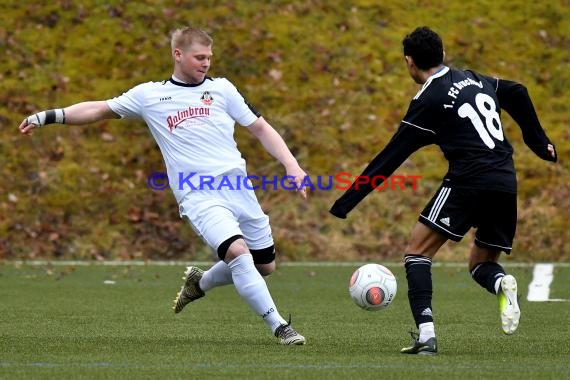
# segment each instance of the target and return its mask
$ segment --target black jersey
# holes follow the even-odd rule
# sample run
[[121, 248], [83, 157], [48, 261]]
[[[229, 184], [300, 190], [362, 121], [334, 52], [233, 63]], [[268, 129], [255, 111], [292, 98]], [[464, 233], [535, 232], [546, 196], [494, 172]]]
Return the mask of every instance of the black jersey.
[[516, 179], [511, 146], [504, 135], [500, 117], [500, 108], [494, 85], [495, 79], [481, 76], [471, 71], [462, 71], [443, 67], [440, 71], [431, 76], [412, 101], [402, 123], [414, 128], [420, 128], [427, 134], [425, 142], [438, 144], [449, 164], [449, 169], [443, 181], [450, 181], [449, 186], [489, 189], [516, 192]]
[[[437, 144], [450, 164], [444, 180], [449, 186], [502, 191], [516, 193], [516, 176], [512, 156], [513, 150], [504, 133], [500, 116], [503, 107], [521, 127], [525, 143], [540, 157], [547, 160], [554, 160], [548, 153], [547, 146], [550, 142], [540, 124], [525, 87], [518, 83], [485, 76], [469, 70], [461, 71], [444, 66], [431, 76], [412, 100], [398, 130], [387, 145], [370, 163], [361, 175], [371, 178], [377, 176], [389, 177], [413, 152], [426, 145]], [[331, 211], [335, 216], [343, 217], [374, 189], [371, 184], [357, 186], [353, 185], [335, 203]]]

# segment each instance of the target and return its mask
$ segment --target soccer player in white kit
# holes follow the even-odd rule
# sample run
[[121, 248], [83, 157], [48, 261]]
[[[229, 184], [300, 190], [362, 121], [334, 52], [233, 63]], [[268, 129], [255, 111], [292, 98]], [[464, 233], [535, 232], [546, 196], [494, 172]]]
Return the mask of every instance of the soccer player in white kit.
[[146, 122], [162, 153], [166, 165], [169, 183], [179, 205], [180, 214], [217, 254], [220, 260], [207, 271], [191, 266], [186, 269], [183, 285], [174, 302], [174, 310], [177, 314], [189, 303], [204, 296], [206, 292], [217, 286], [233, 284], [239, 294], [265, 322], [283, 345], [305, 345], [305, 338], [294, 330], [279, 313], [263, 277], [275, 270], [275, 251], [269, 220], [262, 210], [250, 183], [244, 183], [242, 179], [246, 177], [246, 164], [234, 140], [235, 123], [245, 126], [262, 144], [266, 150], [284, 166], [287, 174], [302, 197], [307, 198], [306, 188], [301, 185], [306, 175], [280, 135], [243, 97], [228, 79], [207, 77], [211, 62], [213, 40], [205, 31], [187, 26], [172, 33], [171, 46], [174, 65], [173, 74], [169, 80], [143, 83], [112, 99], [81, 102], [65, 108], [41, 111], [24, 119], [18, 128], [25, 135], [31, 135], [34, 129], [53, 123], [79, 125], [115, 118], [140, 118]]

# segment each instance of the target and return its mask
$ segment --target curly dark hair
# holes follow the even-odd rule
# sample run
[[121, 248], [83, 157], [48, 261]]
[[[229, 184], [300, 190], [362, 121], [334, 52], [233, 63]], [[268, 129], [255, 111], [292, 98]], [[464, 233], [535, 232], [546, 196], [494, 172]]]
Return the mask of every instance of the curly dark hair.
[[405, 36], [402, 42], [403, 45], [404, 55], [412, 57], [416, 67], [422, 70], [427, 70], [443, 63], [444, 56], [442, 39], [438, 34], [426, 26], [416, 28], [412, 33]]

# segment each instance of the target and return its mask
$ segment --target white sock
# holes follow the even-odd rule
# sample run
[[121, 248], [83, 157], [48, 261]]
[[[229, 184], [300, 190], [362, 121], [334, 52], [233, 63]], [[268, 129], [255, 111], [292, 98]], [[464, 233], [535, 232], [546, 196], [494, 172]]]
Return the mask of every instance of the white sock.
[[206, 292], [211, 289], [215, 287], [227, 285], [233, 283], [232, 275], [230, 270], [227, 264], [223, 261], [218, 261], [218, 262], [211, 267], [211, 268], [204, 272], [202, 277], [200, 280], [199, 285], [202, 291]]
[[418, 341], [422, 343], [426, 342], [429, 339], [435, 337], [435, 332], [434, 323], [432, 322], [426, 322], [418, 325], [420, 334]]
[[240, 255], [227, 265], [231, 271], [234, 285], [238, 293], [250, 306], [270, 327], [274, 332], [277, 327], [287, 323], [279, 314], [270, 294], [265, 281], [254, 265], [253, 258], [250, 253]]
[[499, 293], [501, 282], [501, 281], [504, 276], [500, 276], [502, 277], [499, 277], [496, 281], [494, 285], [495, 293], [496, 294], [498, 295]]

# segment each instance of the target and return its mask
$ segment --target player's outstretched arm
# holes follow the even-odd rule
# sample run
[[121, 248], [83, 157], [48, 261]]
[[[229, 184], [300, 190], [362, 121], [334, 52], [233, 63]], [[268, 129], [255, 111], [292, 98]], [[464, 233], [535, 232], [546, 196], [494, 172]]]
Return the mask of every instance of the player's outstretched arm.
[[265, 149], [285, 167], [288, 176], [293, 178], [300, 195], [304, 198], [308, 196], [308, 191], [307, 187], [302, 187], [303, 182], [307, 174], [299, 165], [297, 161], [289, 149], [281, 136], [263, 117], [259, 117], [254, 123], [248, 126], [248, 130], [261, 142]]
[[34, 129], [42, 127], [49, 124], [57, 123], [61, 124], [80, 125], [87, 124], [106, 119], [118, 118], [119, 116], [111, 110], [106, 101], [88, 101], [75, 104], [66, 108], [46, 110], [26, 117], [21, 123], [19, 127], [20, 132], [25, 135], [31, 135]]
[[373, 184], [372, 178], [388, 178], [409, 156], [422, 147], [433, 143], [433, 135], [425, 130], [419, 129], [402, 122], [398, 130], [387, 144], [369, 163], [362, 173], [355, 179], [350, 188], [343, 193], [335, 202], [329, 211], [333, 215], [342, 219], [346, 219], [349, 212], [353, 209], [370, 193], [374, 190], [375, 186], [380, 186], [380, 183]]
[[547, 136], [540, 123], [532, 101], [526, 87], [519, 83], [507, 80], [499, 79], [497, 87], [497, 95], [501, 108], [505, 110], [521, 128], [524, 142], [536, 155], [545, 160], [556, 162], [557, 156], [555, 147]]

